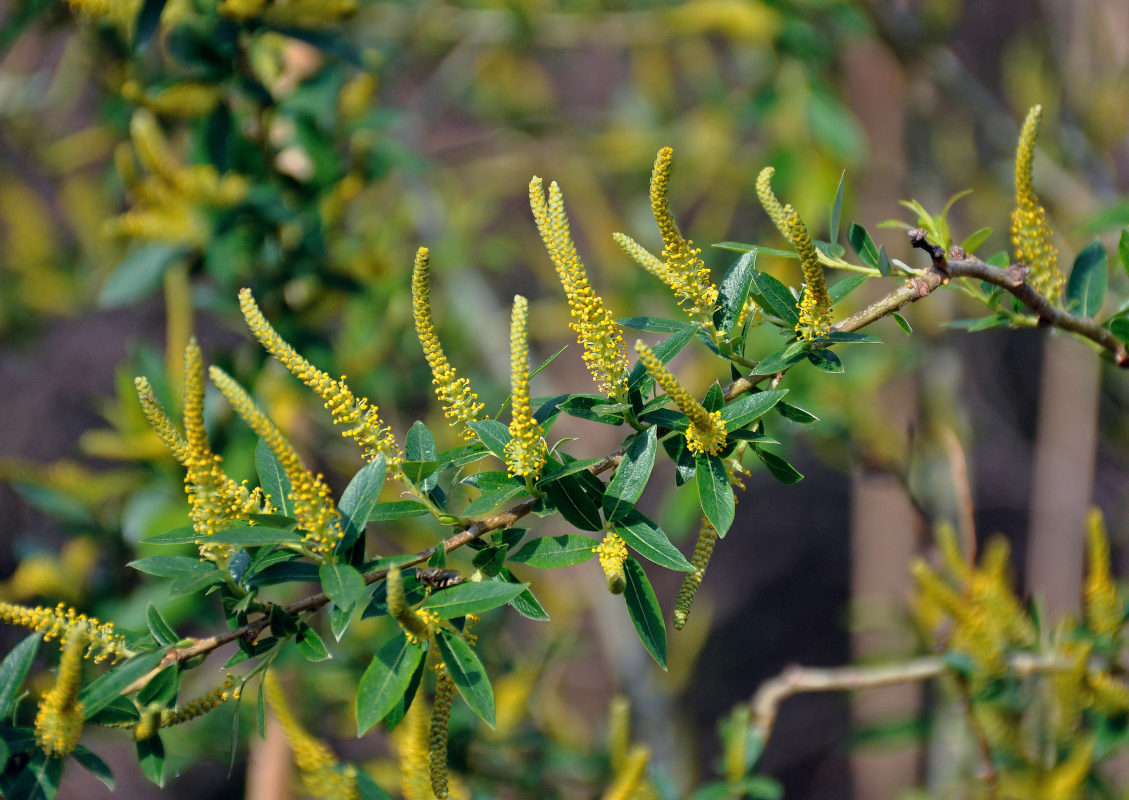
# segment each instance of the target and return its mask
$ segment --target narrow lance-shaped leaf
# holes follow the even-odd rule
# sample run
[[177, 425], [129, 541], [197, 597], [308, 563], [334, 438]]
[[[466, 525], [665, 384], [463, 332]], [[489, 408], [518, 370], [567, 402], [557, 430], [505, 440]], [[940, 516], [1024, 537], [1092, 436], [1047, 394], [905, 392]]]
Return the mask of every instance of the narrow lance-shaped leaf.
[[358, 686], [356, 701], [356, 712], [358, 736], [364, 735], [371, 727], [384, 718], [401, 701], [424, 654], [423, 648], [410, 642], [402, 630], [397, 630], [395, 636], [380, 647], [362, 676]]
[[624, 564], [627, 584], [624, 595], [629, 616], [643, 645], [661, 667], [667, 670], [667, 639], [665, 622], [654, 591], [641, 565], [629, 555]]
[[445, 630], [440, 630], [434, 638], [447, 671], [459, 692], [470, 708], [492, 728], [495, 724], [495, 704], [492, 686], [480, 661], [469, 645], [460, 637]]
[[717, 531], [720, 537], [724, 537], [733, 522], [735, 513], [735, 499], [733, 489], [720, 458], [706, 454], [699, 454], [696, 460], [696, 480], [701, 507], [705, 516]]
[[654, 466], [657, 449], [657, 428], [653, 426], [644, 431], [636, 434], [631, 437], [615, 474], [607, 486], [602, 503], [607, 521], [613, 522], [623, 517], [632, 509], [644, 490]]

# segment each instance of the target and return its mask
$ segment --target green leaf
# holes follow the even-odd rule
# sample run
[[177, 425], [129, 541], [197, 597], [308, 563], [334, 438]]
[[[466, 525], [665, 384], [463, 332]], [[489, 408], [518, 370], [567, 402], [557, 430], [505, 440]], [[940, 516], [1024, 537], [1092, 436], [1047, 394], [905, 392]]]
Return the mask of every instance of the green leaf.
[[324, 643], [318, 634], [308, 625], [302, 624], [295, 636], [295, 643], [299, 651], [308, 661], [319, 662], [327, 660], [331, 657]]
[[593, 538], [579, 534], [568, 534], [552, 537], [543, 537], [529, 541], [517, 551], [509, 555], [508, 560], [526, 564], [537, 569], [551, 569], [571, 566], [588, 560], [594, 555], [593, 548], [599, 543]]
[[1123, 342], [1129, 343], [1129, 318], [1123, 316], [1114, 318], [1107, 323], [1110, 331]]
[[879, 268], [878, 249], [870, 235], [864, 227], [856, 223], [852, 223], [849, 228], [848, 237], [852, 247], [864, 264], [873, 268]]
[[157, 733], [149, 738], [136, 742], [136, 752], [141, 771], [148, 779], [159, 787], [163, 787], [164, 781], [165, 750], [160, 735]]
[[[656, 345], [651, 349], [662, 363], [668, 363], [687, 346], [699, 329], [696, 325], [689, 325]], [[645, 394], [650, 384], [650, 378], [645, 368], [641, 362], [637, 362], [629, 375], [628, 382], [629, 388], [639, 390]]]
[[302, 539], [302, 534], [292, 530], [262, 525], [256, 525], [252, 526], [242, 521], [235, 521], [230, 528], [217, 531], [207, 538], [207, 542], [228, 544], [245, 547], [263, 546], [299, 543]]
[[1099, 311], [1104, 301], [1108, 279], [1108, 264], [1106, 252], [1099, 239], [1095, 239], [1082, 250], [1076, 258], [1066, 286], [1067, 307], [1083, 317], [1094, 317]]
[[440, 470], [462, 466], [479, 460], [486, 456], [488, 451], [479, 444], [446, 450], [439, 452], [435, 458], [439, 465]]
[[789, 327], [793, 327], [798, 323], [799, 319], [795, 298], [789, 288], [779, 280], [767, 273], [756, 271], [752, 277], [752, 290], [756, 295], [755, 299], [762, 308], [779, 318]]
[[818, 368], [831, 373], [843, 373], [845, 369], [840, 359], [833, 351], [821, 348], [812, 350], [807, 353], [808, 361]]
[[719, 286], [718, 302], [719, 308], [714, 312], [713, 319], [715, 328], [724, 333], [730, 333], [746, 303], [756, 262], [756, 250], [742, 254], [724, 276]]
[[478, 436], [480, 440], [496, 457], [505, 462], [506, 458], [505, 447], [511, 439], [507, 426], [496, 420], [478, 420], [467, 423]]
[[211, 586], [225, 581], [224, 574], [215, 569], [212, 571], [187, 574], [175, 578], [169, 586], [169, 597], [175, 597], [189, 595]]
[[437, 632], [435, 641], [447, 671], [459, 692], [472, 710], [492, 728], [495, 724], [495, 707], [493, 690], [484, 668], [475, 653], [462, 638], [442, 629]]
[[174, 699], [179, 688], [180, 680], [179, 668], [174, 664], [162, 669], [137, 692], [137, 702], [142, 708], [155, 703], [163, 706]]
[[83, 707], [84, 717], [88, 719], [119, 697], [124, 689], [159, 665], [164, 655], [164, 649], [136, 656], [104, 673], [85, 687], [80, 693], [78, 699]]
[[547, 499], [569, 523], [581, 530], [598, 531], [603, 529], [599, 506], [585, 491], [578, 475], [572, 474], [539, 487]]
[[142, 51], [147, 47], [154, 35], [159, 29], [159, 23], [162, 12], [166, 4], [166, 0], [144, 0], [137, 13], [133, 35], [132, 46], [135, 51]]
[[759, 392], [743, 396], [725, 406], [721, 411], [721, 415], [726, 424], [727, 430], [734, 430], [742, 428], [760, 417], [778, 404], [789, 391], [785, 389]]
[[818, 338], [818, 343], [829, 343], [833, 344], [846, 343], [862, 343], [881, 344], [882, 340], [876, 337], [858, 332], [830, 331], [825, 335]]
[[877, 258], [877, 268], [882, 276], [889, 276], [892, 271], [890, 260], [884, 245], [879, 246]]
[[654, 522], [636, 510], [632, 510], [615, 524], [615, 529], [630, 548], [654, 563], [675, 571], [688, 572], [693, 569], [679, 550], [672, 544], [664, 531]]
[[721, 249], [737, 252], [741, 252], [756, 251], [760, 254], [784, 258], [795, 259], [799, 258], [798, 254], [792, 251], [782, 250], [758, 245], [734, 242], [730, 241], [723, 241], [725, 242], [715, 243], [711, 246]]
[[1119, 258], [1125, 270], [1129, 273], [1129, 228], [1122, 230], [1119, 239], [1118, 248]]
[[583, 471], [594, 465], [601, 463], [604, 459], [584, 459], [573, 461], [555, 468], [538, 479], [537, 484], [552, 482], [562, 477]]
[[256, 469], [263, 492], [281, 515], [291, 516], [294, 510], [290, 503], [291, 484], [280, 463], [264, 440], [260, 439], [256, 447], [255, 456]]
[[407, 461], [427, 461], [436, 460], [436, 444], [434, 438], [423, 422], [417, 420], [409, 430], [405, 438], [405, 455]]
[[417, 501], [406, 500], [380, 503], [373, 506], [369, 513], [368, 521], [377, 522], [383, 522], [422, 515], [428, 513], [427, 507]]
[[618, 319], [615, 321], [625, 328], [638, 331], [671, 334], [676, 334], [683, 331], [688, 327], [696, 327], [691, 323], [650, 316], [642, 316]]
[[102, 308], [114, 308], [134, 303], [160, 289], [166, 269], [185, 253], [184, 247], [167, 244], [151, 244], [134, 247], [118, 265], [103, 286], [97, 301]]
[[[536, 621], [550, 621], [550, 616], [530, 590], [526, 588], [508, 604], [518, 613], [527, 618]], [[523, 583], [503, 565], [493, 580], [505, 581], [512, 584], [518, 584]]]
[[159, 645], [166, 646], [175, 645], [180, 638], [173, 629], [164, 619], [160, 612], [153, 604], [149, 603], [146, 609], [146, 615], [147, 627]]
[[147, 544], [169, 545], [194, 543], [199, 540], [200, 536], [195, 531], [193, 525], [185, 525], [153, 536], [143, 540]]
[[387, 731], [392, 732], [402, 720], [418, 693], [426, 668], [426, 659], [421, 659], [415, 671], [411, 674], [407, 689], [399, 701], [395, 703], [392, 709], [384, 718], [384, 725]]
[[908, 321], [904, 317], [904, 316], [897, 312], [892, 312], [891, 315], [894, 320], [907, 336], [912, 334], [912, 327]]
[[558, 404], [557, 408], [568, 415], [578, 418], [613, 425], [620, 425], [623, 421], [622, 408], [620, 412], [610, 411], [613, 406], [605, 396], [596, 394], [574, 394]]
[[762, 375], [772, 375], [787, 369], [799, 362], [805, 360], [807, 352], [805, 343], [799, 342], [793, 342], [784, 348], [762, 359], [752, 371], [753, 374]]
[[624, 564], [627, 584], [624, 594], [628, 614], [643, 645], [661, 667], [667, 670], [667, 639], [665, 622], [653, 589], [643, 569], [636, 559], [629, 555]]
[[784, 459], [770, 452], [764, 451], [756, 447], [757, 454], [773, 476], [780, 482], [789, 485], [793, 484], [803, 479], [803, 475]]
[[77, 763], [93, 775], [112, 791], [115, 783], [111, 769], [99, 756], [84, 746], [78, 745], [71, 755]]
[[342, 513], [345, 536], [334, 549], [339, 553], [348, 550], [360, 537], [366, 522], [370, 520], [374, 509], [379, 503], [379, 496], [384, 484], [386, 471], [386, 462], [383, 454], [378, 454], [376, 459], [362, 467], [349, 482], [338, 503], [338, 510]]
[[696, 480], [701, 508], [707, 519], [714, 527], [720, 537], [724, 538], [734, 520], [735, 508], [735, 500], [733, 488], [728, 479], [721, 458], [704, 453], [696, 456]]
[[829, 233], [829, 238], [832, 243], [837, 242], [839, 235], [844, 191], [845, 177], [845, 169], [841, 175], [836, 194], [831, 211]]
[[[565, 345], [549, 357], [529, 373], [530, 380], [546, 368], [560, 355], [569, 347]], [[503, 411], [512, 400], [512, 395], [509, 395], [503, 402], [494, 418], [500, 418]]]
[[25, 638], [8, 653], [0, 664], [0, 720], [6, 720], [11, 716], [19, 688], [25, 680], [36, 654], [41, 637], [40, 633], [34, 633]]
[[159, 577], [177, 577], [188, 574], [207, 573], [213, 573], [217, 571], [215, 565], [209, 562], [204, 562], [194, 557], [182, 556], [151, 556], [126, 563], [130, 567], [141, 572]]
[[774, 407], [781, 415], [790, 420], [802, 424], [810, 424], [818, 421], [819, 418], [805, 410], [787, 403], [781, 402]]
[[357, 687], [357, 736], [365, 736], [365, 732], [387, 716], [396, 704], [400, 703], [411, 682], [413, 676], [423, 657], [423, 648], [410, 642], [405, 633], [397, 628], [395, 635], [381, 646], [369, 664]]
[[481, 493], [479, 497], [466, 506], [461, 513], [466, 517], [473, 517], [488, 513], [503, 503], [516, 497], [526, 492], [526, 488], [521, 485], [511, 485]]
[[364, 594], [366, 587], [364, 578], [358, 570], [345, 564], [335, 563], [323, 564], [319, 569], [319, 576], [323, 590], [337, 608], [347, 609], [352, 608]]
[[58, 790], [63, 768], [64, 759], [47, 757], [42, 751], [36, 751], [8, 788], [7, 796], [24, 800], [54, 800]]
[[419, 484], [427, 478], [438, 469], [438, 461], [430, 460], [432, 461], [405, 461], [401, 463], [401, 471], [405, 478], [414, 484]]
[[838, 303], [866, 282], [868, 278], [868, 275], [854, 274], [846, 277], [838, 281], [829, 287], [828, 292], [833, 304]]
[[991, 227], [982, 227], [967, 237], [960, 247], [970, 254], [974, 254], [978, 248], [984, 244], [994, 231]]
[[623, 457], [612, 479], [608, 484], [602, 501], [605, 517], [609, 522], [613, 522], [629, 513], [637, 502], [647, 484], [654, 466], [657, 449], [657, 428], [653, 426], [644, 431], [635, 434], [628, 439]]
[[364, 770], [356, 770], [354, 773], [359, 800], [394, 800], [394, 798], [386, 792], [371, 778], [367, 774]]
[[433, 611], [444, 619], [448, 619], [465, 616], [469, 614], [479, 614], [506, 604], [522, 593], [528, 585], [490, 582], [465, 582], [444, 590], [435, 592], [423, 602], [422, 608]]

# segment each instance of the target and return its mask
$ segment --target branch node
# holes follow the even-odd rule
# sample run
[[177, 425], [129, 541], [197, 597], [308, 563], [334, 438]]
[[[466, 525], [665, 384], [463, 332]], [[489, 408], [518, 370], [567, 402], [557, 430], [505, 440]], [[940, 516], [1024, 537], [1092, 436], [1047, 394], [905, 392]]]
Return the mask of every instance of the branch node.
[[934, 268], [941, 272], [943, 278], [942, 282], [947, 284], [949, 271], [943, 248], [929, 242], [926, 232], [921, 228], [913, 228], [908, 233], [909, 240], [912, 247], [925, 250], [930, 256]]

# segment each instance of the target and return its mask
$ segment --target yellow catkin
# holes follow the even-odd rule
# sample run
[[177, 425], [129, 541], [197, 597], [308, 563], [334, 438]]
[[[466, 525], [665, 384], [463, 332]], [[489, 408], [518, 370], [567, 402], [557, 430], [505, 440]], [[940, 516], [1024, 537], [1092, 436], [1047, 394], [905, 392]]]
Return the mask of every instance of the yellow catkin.
[[390, 614], [401, 626], [414, 642], [426, 641], [429, 637], [431, 629], [429, 625], [430, 620], [407, 605], [402, 579], [402, 574], [398, 567], [392, 567], [386, 575], [386, 600]]
[[141, 7], [142, 0], [67, 0], [69, 6], [77, 12], [88, 17], [112, 23], [127, 34], [131, 32], [137, 15]]
[[355, 772], [349, 769], [339, 770], [337, 758], [325, 743], [308, 733], [292, 712], [283, 689], [272, 671], [268, 671], [264, 677], [264, 693], [290, 747], [304, 787], [312, 796], [326, 800], [359, 800]]
[[718, 537], [716, 529], [703, 517], [700, 530], [691, 559], [692, 570], [684, 577], [677, 598], [674, 613], [674, 625], [676, 630], [682, 630], [686, 624], [691, 607], [702, 582]]
[[1081, 728], [1083, 713], [1091, 704], [1092, 696], [1087, 679], [1087, 669], [1092, 649], [1089, 643], [1065, 641], [1059, 644], [1059, 655], [1072, 663], [1071, 669], [1057, 670], [1049, 676], [1050, 697], [1049, 709], [1056, 742], [1066, 742], [1075, 737]]
[[608, 739], [609, 761], [613, 773], [618, 773], [626, 763], [630, 744], [630, 704], [628, 698], [622, 695], [616, 695], [612, 700], [609, 706], [608, 719]]
[[946, 569], [956, 580], [965, 583], [972, 577], [973, 570], [965, 554], [961, 552], [955, 527], [950, 523], [946, 521], [938, 524], [935, 530], [935, 537], [938, 549]]
[[711, 281], [709, 271], [700, 257], [700, 249], [693, 247], [693, 242], [683, 237], [672, 215], [669, 204], [669, 186], [673, 148], [664, 146], [658, 153], [654, 164], [650, 185], [650, 196], [652, 212], [663, 242], [663, 260], [673, 284], [668, 284], [673, 291], [680, 306], [692, 317], [701, 318], [709, 322], [717, 303], [718, 291]]
[[39, 705], [34, 728], [36, 741], [47, 755], [54, 758], [59, 758], [70, 754], [78, 744], [82, 731], [84, 718], [82, 705], [77, 699], [81, 683], [84, 651], [87, 647], [89, 638], [87, 624], [76, 624], [67, 631], [63, 644], [56, 682], [52, 688], [43, 695]]
[[622, 768], [615, 773], [611, 786], [602, 796], [602, 800], [629, 800], [642, 789], [645, 782], [645, 772], [650, 756], [650, 749], [644, 746], [636, 745], [631, 751], [625, 760]]
[[539, 476], [546, 459], [546, 445], [541, 427], [534, 418], [530, 397], [530, 363], [527, 336], [528, 314], [528, 300], [519, 295], [514, 298], [510, 329], [512, 413], [509, 431], [511, 438], [505, 448], [507, 470], [511, 476], [522, 476], [534, 480]]
[[164, 728], [190, 721], [212, 711], [227, 701], [240, 698], [241, 688], [234, 688], [235, 677], [229, 672], [222, 683], [203, 695], [188, 702], [171, 709], [162, 709], [160, 713], [160, 727]]
[[628, 552], [625, 541], [617, 533], [609, 532], [598, 546], [593, 548], [593, 552], [598, 556], [599, 563], [604, 573], [608, 590], [614, 594], [622, 594], [626, 588], [625, 562], [628, 556]]
[[652, 377], [671, 397], [682, 412], [688, 417], [690, 424], [686, 433], [687, 448], [694, 454], [707, 453], [714, 456], [726, 446], [726, 424], [719, 411], [709, 412], [693, 398], [648, 346], [638, 339], [635, 346], [641, 362]]
[[356, 398], [343, 379], [336, 380], [312, 365], [283, 340], [262, 314], [249, 289], [242, 289], [239, 294], [240, 306], [248, 327], [267, 351], [293, 374], [319, 395], [332, 415], [334, 422], [343, 428], [343, 436], [354, 439], [370, 461], [383, 454], [392, 475], [396, 474], [403, 457], [395, 441], [394, 433], [380, 419], [377, 406], [365, 398]]
[[1121, 715], [1129, 713], [1129, 683], [1105, 673], [1096, 673], [1087, 675], [1087, 681], [1092, 694], [1095, 707], [1104, 713], [1110, 715]]
[[790, 239], [800, 255], [801, 266], [805, 285], [799, 307], [799, 320], [794, 328], [801, 339], [810, 340], [826, 335], [830, 328], [832, 304], [816, 248], [803, 222], [792, 206], [787, 205], [783, 212], [790, 234]]
[[1087, 795], [1085, 791], [1086, 780], [1090, 773], [1093, 765], [1095, 739], [1090, 735], [1085, 737], [1076, 737], [1066, 759], [1052, 769], [1043, 779], [1040, 796], [1049, 800], [1080, 800]]
[[429, 250], [421, 246], [416, 254], [411, 283], [413, 316], [418, 337], [426, 359], [433, 375], [433, 383], [436, 394], [443, 406], [445, 415], [460, 432], [463, 438], [469, 441], [476, 436], [467, 423], [478, 419], [484, 407], [472, 390], [468, 379], [458, 377], [456, 370], [449, 362], [442, 348], [434, 327], [430, 297]]
[[763, 208], [778, 230], [791, 243], [792, 237], [787, 218], [784, 212], [784, 208], [777, 198], [770, 184], [775, 173], [775, 168], [769, 166], [762, 169], [758, 176], [756, 183], [756, 193]]
[[725, 737], [723, 762], [725, 778], [729, 783], [734, 784], [744, 778], [747, 771], [747, 751], [751, 716], [750, 707], [746, 704], [740, 704], [734, 710], [730, 718]]
[[430, 711], [421, 691], [413, 700], [402, 721], [392, 735], [397, 747], [401, 793], [405, 800], [434, 800], [430, 777], [430, 760], [428, 744]]
[[1101, 637], [1114, 637], [1120, 632], [1124, 615], [1124, 603], [1111, 572], [1109, 544], [1101, 511], [1093, 507], [1088, 513], [1086, 535], [1089, 567], [1084, 589], [1086, 622], [1092, 632]]
[[434, 797], [438, 800], [447, 800], [449, 792], [448, 778], [447, 752], [449, 719], [456, 693], [456, 688], [444, 665], [440, 663], [435, 666], [436, 676], [435, 696], [430, 718], [428, 755], [429, 763], [429, 781]]
[[209, 372], [212, 381], [227, 399], [237, 413], [268, 446], [280, 464], [291, 484], [289, 496], [293, 504], [294, 515], [304, 533], [303, 540], [312, 553], [322, 556], [329, 555], [344, 536], [340, 515], [321, 476], [316, 476], [305, 467], [292, 445], [238, 383], [220, 368], [213, 366]]
[[564, 289], [569, 306], [571, 318], [570, 327], [576, 334], [583, 349], [583, 358], [592, 377], [601, 391], [610, 397], [621, 395], [626, 391], [628, 361], [619, 325], [592, 288], [573, 241], [561, 191], [556, 182], [550, 184], [549, 197], [546, 201], [541, 179], [535, 176], [529, 184], [530, 205], [540, 235]]
[[121, 93], [124, 98], [136, 103], [153, 112], [163, 116], [186, 117], [194, 118], [212, 114], [222, 97], [220, 89], [216, 85], [198, 82], [186, 81], [153, 91], [146, 91], [135, 80], [128, 80], [121, 86]]
[[1028, 283], [1052, 300], [1056, 300], [1061, 294], [1066, 279], [1058, 268], [1056, 249], [1053, 244], [1053, 234], [1049, 227], [1045, 210], [1040, 204], [1034, 190], [1032, 176], [1033, 162], [1043, 108], [1038, 104], [1029, 111], [1022, 128], [1017, 148], [1015, 167], [1016, 187], [1016, 207], [1012, 214], [1012, 236], [1016, 260], [1030, 267]]
[[160, 439], [181, 464], [186, 464], [189, 457], [189, 448], [188, 443], [168, 417], [165, 411], [157, 399], [147, 378], [143, 377], [136, 377], [134, 382], [140, 403], [147, 420]]
[[96, 663], [109, 659], [115, 660], [132, 655], [132, 651], [127, 647], [125, 637], [116, 632], [112, 623], [102, 623], [95, 618], [82, 614], [62, 603], [53, 608], [43, 607], [28, 607], [6, 602], [0, 602], [0, 622], [43, 632], [45, 641], [65, 636], [75, 627], [85, 628], [88, 644], [85, 655]]

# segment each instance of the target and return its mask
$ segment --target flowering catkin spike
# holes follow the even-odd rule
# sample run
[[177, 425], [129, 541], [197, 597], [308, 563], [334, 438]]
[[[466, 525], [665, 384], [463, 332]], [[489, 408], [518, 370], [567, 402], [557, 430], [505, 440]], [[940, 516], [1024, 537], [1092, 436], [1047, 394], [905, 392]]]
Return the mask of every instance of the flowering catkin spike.
[[748, 704], [739, 704], [734, 710], [729, 720], [725, 734], [724, 759], [724, 773], [727, 781], [734, 785], [747, 774], [747, 758], [751, 710]]
[[650, 757], [650, 749], [641, 745], [635, 745], [629, 754], [620, 770], [614, 775], [612, 784], [604, 794], [601, 800], [629, 800], [645, 790], [645, 770]]
[[485, 404], [477, 401], [477, 395], [472, 391], [467, 377], [459, 378], [445, 355], [434, 328], [430, 298], [429, 250], [421, 246], [416, 254], [411, 283], [413, 316], [418, 337], [426, 359], [432, 371], [435, 391], [444, 408], [445, 417], [452, 420], [451, 424], [459, 429], [462, 437], [469, 441], [476, 435], [467, 423], [477, 419]]
[[1091, 508], [1088, 515], [1086, 533], [1089, 568], [1085, 584], [1085, 618], [1091, 632], [1098, 636], [1115, 637], [1122, 627], [1124, 615], [1124, 603], [1111, 574], [1109, 544], [1101, 511], [1097, 508]]
[[626, 588], [626, 577], [624, 565], [628, 556], [628, 552], [625, 541], [617, 534], [613, 532], [609, 532], [598, 546], [593, 548], [593, 552], [598, 556], [599, 563], [604, 573], [608, 590], [613, 594], [622, 594]]
[[654, 163], [650, 185], [650, 196], [652, 212], [663, 242], [663, 261], [669, 276], [668, 286], [672, 289], [680, 306], [692, 317], [710, 322], [717, 303], [718, 289], [711, 283], [709, 270], [699, 256], [701, 251], [693, 246], [693, 242], [683, 237], [671, 212], [669, 204], [669, 184], [673, 149], [668, 146], [660, 150]]
[[98, 663], [108, 658], [114, 661], [134, 654], [126, 645], [125, 637], [115, 631], [112, 623], [103, 623], [61, 603], [54, 608], [42, 607], [28, 607], [6, 602], [0, 602], [0, 622], [43, 632], [45, 641], [68, 635], [71, 629], [85, 628], [88, 645], [85, 656]]
[[245, 288], [239, 292], [240, 306], [246, 322], [263, 347], [281, 364], [320, 396], [331, 413], [334, 422], [344, 428], [343, 436], [354, 439], [361, 447], [366, 458], [373, 461], [379, 453], [384, 455], [391, 475], [397, 474], [403, 458], [390, 428], [384, 425], [379, 416], [377, 407], [366, 398], [355, 397], [343, 378], [338, 381], [312, 365], [283, 340], [262, 314], [249, 289]]
[[159, 718], [160, 727], [164, 728], [190, 721], [211, 711], [230, 700], [240, 698], [241, 688], [234, 688], [235, 677], [229, 672], [222, 683], [203, 695], [171, 709], [162, 709]]
[[1036, 105], [1029, 111], [1022, 128], [1017, 148], [1015, 168], [1016, 182], [1016, 207], [1012, 214], [1012, 240], [1016, 250], [1015, 259], [1030, 268], [1028, 283], [1054, 301], [1060, 296], [1065, 280], [1057, 264], [1057, 251], [1053, 244], [1053, 234], [1048, 225], [1045, 208], [1039, 204], [1033, 185], [1032, 172], [1035, 147], [1037, 142], [1042, 112], [1042, 105]]
[[623, 394], [626, 390], [628, 362], [620, 329], [601, 299], [593, 290], [572, 239], [562, 193], [556, 182], [550, 183], [549, 198], [547, 202], [541, 179], [535, 176], [529, 184], [530, 205], [540, 235], [564, 289], [569, 305], [571, 318], [570, 327], [576, 334], [582, 347], [585, 364], [601, 391], [611, 397]]
[[264, 693], [291, 749], [304, 786], [312, 796], [326, 800], [357, 800], [360, 796], [356, 786], [356, 773], [351, 767], [341, 771], [337, 758], [325, 743], [308, 733], [291, 711], [284, 690], [271, 670], [264, 675]]
[[697, 592], [700, 587], [718, 537], [716, 530], [704, 517], [691, 559], [692, 570], [684, 578], [677, 597], [674, 613], [674, 625], [676, 630], [682, 630], [686, 624], [689, 613]]
[[781, 234], [791, 243], [792, 235], [789, 228], [788, 220], [785, 215], [784, 208], [777, 198], [771, 186], [771, 180], [775, 173], [775, 167], [767, 166], [760, 171], [756, 183], [756, 193], [765, 211]]
[[77, 699], [81, 685], [83, 654], [88, 642], [88, 630], [86, 624], [78, 624], [69, 629], [64, 640], [55, 685], [41, 698], [35, 722], [35, 740], [48, 756], [58, 758], [70, 754], [78, 744], [82, 731], [84, 715], [82, 705]]
[[802, 220], [791, 205], [786, 205], [783, 211], [792, 244], [799, 252], [805, 285], [802, 298], [799, 304], [799, 319], [795, 329], [801, 339], [810, 340], [823, 336], [829, 331], [832, 304], [816, 248]]
[[511, 365], [512, 416], [509, 431], [511, 438], [505, 448], [507, 469], [510, 475], [537, 479], [546, 460], [546, 445], [541, 427], [534, 418], [531, 406], [529, 383], [530, 362], [527, 338], [528, 300], [519, 295], [514, 298], [512, 311], [510, 335]]
[[412, 701], [402, 720], [393, 733], [393, 737], [397, 750], [401, 793], [406, 800], [434, 800], [430, 782], [429, 731], [429, 710], [421, 689]]
[[448, 749], [448, 728], [450, 715], [456, 692], [455, 685], [442, 662], [435, 665], [436, 678], [435, 697], [430, 718], [428, 755], [429, 761], [429, 780], [432, 792], [436, 800], [447, 800], [449, 794], [447, 757]]
[[321, 476], [316, 476], [305, 467], [291, 444], [246, 392], [233, 378], [216, 366], [212, 366], [209, 372], [211, 379], [224, 395], [238, 414], [267, 445], [281, 465], [291, 484], [289, 496], [293, 503], [295, 517], [304, 533], [304, 541], [313, 554], [327, 556], [344, 536], [340, 515]]
[[648, 372], [661, 387], [671, 396], [675, 403], [691, 421], [686, 433], [687, 446], [694, 455], [705, 453], [716, 455], [726, 446], [726, 425], [720, 411], [709, 412], [692, 397], [648, 346], [642, 340], [637, 340], [635, 347], [641, 361]]
[[407, 605], [401, 572], [398, 567], [391, 567], [386, 576], [386, 600], [390, 614], [400, 625], [412, 640], [416, 642], [426, 641], [429, 637], [431, 630], [428, 619], [419, 612]]
[[185, 438], [176, 428], [169, 418], [163, 407], [157, 399], [147, 378], [141, 376], [134, 378], [134, 383], [142, 408], [147, 420], [158, 436], [180, 464], [187, 464], [189, 457], [189, 445]]
[[612, 700], [609, 706], [608, 721], [608, 745], [610, 765], [614, 773], [621, 770], [627, 759], [630, 742], [630, 702], [626, 696], [617, 694]]

